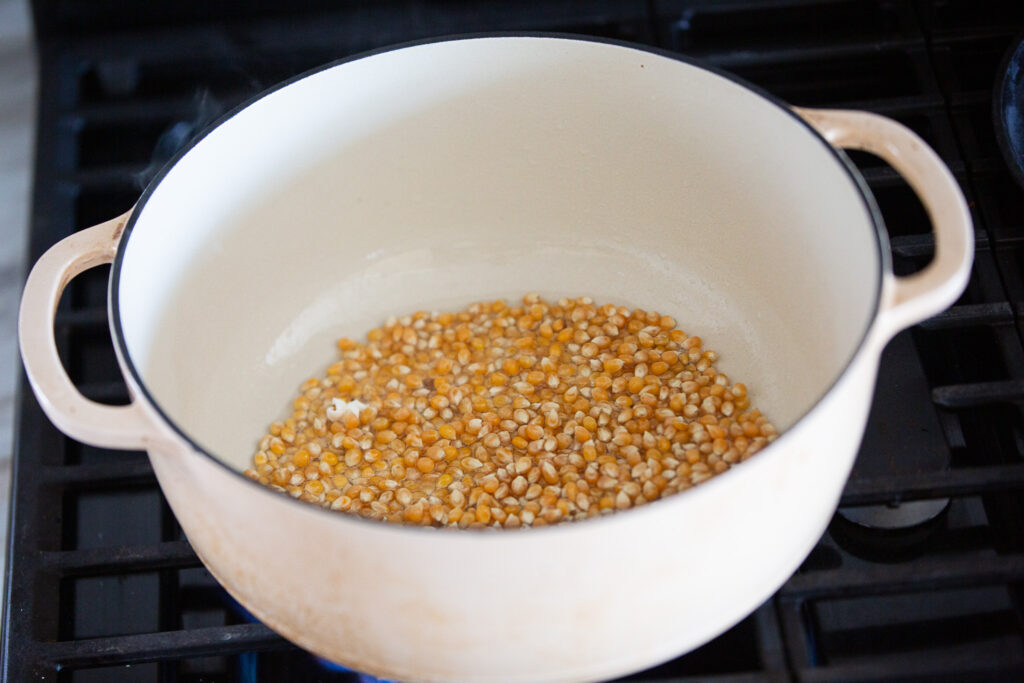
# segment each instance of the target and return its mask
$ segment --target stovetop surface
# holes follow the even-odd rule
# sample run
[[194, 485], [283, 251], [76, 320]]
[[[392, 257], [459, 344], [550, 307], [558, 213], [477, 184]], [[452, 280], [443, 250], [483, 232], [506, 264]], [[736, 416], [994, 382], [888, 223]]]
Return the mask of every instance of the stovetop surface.
[[[997, 147], [990, 102], [999, 62], [1024, 25], [1024, 5], [1013, 3], [809, 0], [763, 1], [604, 0], [589, 3], [549, 2], [539, 5], [465, 2], [344, 4], [290, 15], [161, 24], [92, 31], [77, 38], [41, 37], [41, 84], [30, 261], [74, 231], [120, 214], [132, 205], [155, 170], [205, 124], [262, 89], [306, 69], [371, 48], [423, 37], [487, 30], [562, 31], [615, 38], [675, 50], [726, 69], [793, 104], [864, 109], [895, 118], [916, 131], [943, 157], [966, 194], [975, 220], [977, 249], [970, 285], [954, 308], [894, 338], [883, 356], [872, 414], [856, 468], [834, 520], [804, 564], [776, 595], [738, 625], [695, 652], [626, 679], [657, 681], [854, 681], [1024, 679], [1024, 459], [1024, 276], [1024, 191], [1013, 183]], [[359, 675], [330, 668], [246, 617], [202, 567], [180, 531], [156, 484], [145, 454], [94, 449], [65, 438], [47, 420], [22, 380], [2, 649], [6, 681], [356, 681]], [[94, 269], [71, 283], [56, 316], [57, 344], [72, 377], [88, 397], [113, 404], [126, 402], [106, 323], [106, 269]], [[854, 155], [888, 223], [896, 272], [909, 273], [927, 262], [935, 247], [922, 206], [898, 175], [871, 156]]]

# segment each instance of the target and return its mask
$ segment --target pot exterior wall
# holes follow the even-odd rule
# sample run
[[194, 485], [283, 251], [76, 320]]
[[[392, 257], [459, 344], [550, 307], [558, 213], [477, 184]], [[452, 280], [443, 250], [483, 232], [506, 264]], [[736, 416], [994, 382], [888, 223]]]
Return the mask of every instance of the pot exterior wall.
[[873, 351], [863, 349], [843, 377], [808, 416], [766, 450], [736, 468], [696, 488], [640, 508], [596, 520], [534, 530], [477, 532], [398, 527], [357, 520], [302, 504], [249, 482], [178, 440], [149, 451], [159, 483], [195, 550], [217, 579], [254, 615], [302, 647], [352, 668], [405, 681], [571, 681], [603, 678], [638, 670], [697, 647], [733, 625], [771, 595], [798, 566], [827, 526], [855, 456], [869, 408], [878, 361]]

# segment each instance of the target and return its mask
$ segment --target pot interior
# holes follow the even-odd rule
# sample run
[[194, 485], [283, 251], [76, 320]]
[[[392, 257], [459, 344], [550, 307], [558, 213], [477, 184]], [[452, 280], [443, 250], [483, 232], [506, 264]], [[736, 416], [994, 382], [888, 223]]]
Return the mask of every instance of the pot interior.
[[300, 383], [335, 361], [337, 336], [361, 337], [386, 317], [538, 291], [547, 297], [582, 296], [666, 313], [720, 354], [719, 369], [749, 386], [753, 402], [781, 428], [788, 427], [821, 398], [852, 357], [873, 316], [881, 275], [878, 239], [866, 203], [835, 153], [792, 114], [730, 80], [671, 58], [611, 44], [568, 39], [509, 37], [436, 42], [382, 53], [322, 70], [259, 99], [210, 133], [179, 160], [140, 202], [115, 284], [125, 349], [150, 397], [180, 429], [218, 458], [242, 470], [269, 422], [286, 415]]

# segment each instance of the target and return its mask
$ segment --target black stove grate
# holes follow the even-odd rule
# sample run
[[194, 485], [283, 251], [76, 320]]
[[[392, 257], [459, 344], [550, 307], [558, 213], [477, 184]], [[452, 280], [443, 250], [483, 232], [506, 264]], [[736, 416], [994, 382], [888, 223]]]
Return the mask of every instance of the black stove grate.
[[[431, 35], [506, 29], [565, 31], [612, 37], [679, 50], [736, 73], [794, 104], [867, 109], [898, 119], [922, 135], [947, 162], [969, 199], [978, 231], [976, 260], [968, 290], [951, 310], [895, 338], [885, 352], [865, 443], [838, 515], [806, 562], [775, 596], [737, 626], [697, 651], [627, 680], [744, 682], [757, 680], [852, 681], [1024, 679], [1024, 414], [1024, 191], [1013, 184], [996, 147], [990, 110], [993, 80], [1001, 57], [1024, 24], [1024, 4], [959, 1], [846, 0], [606, 0], [583, 4], [566, 1], [535, 5], [499, 3], [376, 3], [281, 19], [223, 20], [40, 42], [41, 82], [35, 194], [29, 261], [72, 232], [129, 209], [153, 169], [198, 128], [251, 94], [294, 73], [364, 49]], [[328, 669], [260, 624], [250, 623], [200, 565], [163, 500], [145, 455], [95, 449], [70, 441], [51, 426], [22, 381], [2, 647], [5, 680], [174, 682], [357, 681], [358, 675]], [[60, 304], [56, 325], [58, 345], [72, 377], [87, 396], [114, 404], [126, 400], [106, 326], [106, 272], [99, 268], [73, 281]], [[935, 247], [921, 205], [897, 174], [868, 155], [855, 156], [888, 222], [897, 272], [909, 272], [926, 263]], [[858, 511], [871, 510], [892, 521], [912, 510], [919, 500], [932, 506], [913, 526], [880, 531], [857, 524]]]

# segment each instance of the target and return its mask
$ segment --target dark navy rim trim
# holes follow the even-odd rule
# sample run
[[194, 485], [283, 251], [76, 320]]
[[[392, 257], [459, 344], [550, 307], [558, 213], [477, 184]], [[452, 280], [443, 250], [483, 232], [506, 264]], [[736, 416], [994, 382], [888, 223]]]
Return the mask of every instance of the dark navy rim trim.
[[[150, 181], [135, 206], [122, 234], [112, 266], [108, 289], [108, 299], [113, 341], [133, 380], [147, 401], [167, 425], [192, 448], [259, 491], [272, 495], [280, 495], [248, 477], [211, 453], [198, 443], [165, 412], [149, 391], [127, 348], [120, 316], [119, 287], [124, 255], [138, 218], [148, 200], [164, 178], [175, 165], [214, 130], [254, 103], [300, 80], [346, 63], [402, 49], [438, 43], [487, 38], [543, 38], [604, 44], [631, 49], [674, 60], [714, 74], [742, 87], [786, 113], [806, 129], [840, 164], [857, 190], [875, 230], [878, 265], [875, 281], [874, 303], [870, 318], [852, 354], [818, 399], [779, 436], [775, 443], [779, 443], [824, 400], [846, 374], [864, 346], [880, 310], [883, 273], [891, 271], [891, 260], [884, 222], [873, 196], [860, 173], [842, 150], [833, 146], [810, 124], [779, 98], [731, 73], [681, 54], [660, 48], [613, 39], [568, 33], [548, 32], [501, 31], [450, 35], [420, 39], [374, 49], [335, 60], [291, 77], [246, 100], [207, 126], [169, 160]], [[354, 515], [343, 515], [307, 503], [295, 501], [305, 508], [327, 514], [336, 519], [375, 525], [379, 528], [399, 531], [424, 529], [425, 527], [384, 523]], [[581, 521], [592, 525], [604, 516]], [[715, 477], [703, 485], [719, 485]], [[669, 499], [658, 499], [647, 504], [654, 505]], [[562, 528], [564, 524], [556, 524], [549, 528]], [[530, 531], [541, 532], [549, 527]]]

